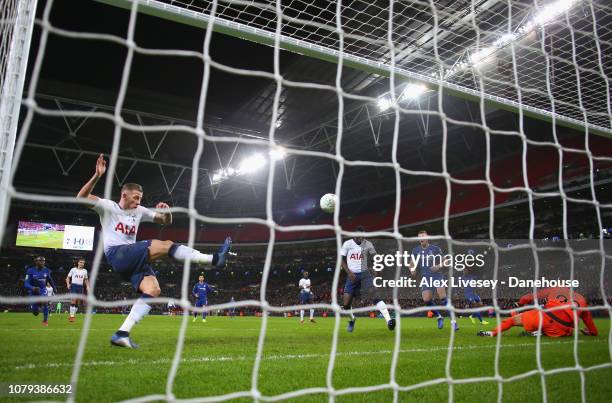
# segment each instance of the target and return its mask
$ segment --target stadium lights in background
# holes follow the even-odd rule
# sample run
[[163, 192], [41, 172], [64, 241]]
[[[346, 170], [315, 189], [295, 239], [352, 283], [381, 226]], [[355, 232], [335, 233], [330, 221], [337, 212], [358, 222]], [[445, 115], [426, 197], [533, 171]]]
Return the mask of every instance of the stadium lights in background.
[[[261, 169], [267, 164], [268, 160], [265, 155], [259, 153], [255, 153], [244, 159], [241, 162], [237, 168], [228, 167], [223, 169], [219, 169], [214, 172], [211, 178], [211, 184], [218, 184], [227, 179], [238, 176], [251, 174]], [[276, 146], [269, 151], [269, 158], [275, 161], [283, 160], [287, 154], [284, 148], [280, 146]]]
[[[453, 67], [445, 72], [444, 79], [448, 78], [460, 71], [479, 65], [485, 61], [497, 51], [522, 38], [539, 27], [540, 28], [563, 15], [582, 0], [556, 0], [540, 8], [538, 8], [532, 18], [512, 32], [508, 32], [501, 35], [489, 46], [485, 46], [478, 49], [467, 50], [469, 55], [462, 60], [455, 63]], [[432, 72], [431, 76], [436, 77], [440, 74], [437, 72]]]
[[[398, 102], [413, 100], [417, 98], [429, 90], [424, 84], [416, 83], [408, 83], [403, 89], [398, 98]], [[392, 107], [393, 103], [389, 95], [386, 94], [379, 97], [377, 101], [377, 104], [380, 111], [383, 112], [387, 110]]]
[[[516, 29], [515, 32], [508, 32], [501, 35], [489, 46], [485, 46], [478, 49], [467, 50], [467, 56], [455, 63], [453, 67], [445, 71], [444, 78], [448, 78], [459, 72], [482, 63], [499, 50], [520, 39], [534, 30], [543, 26], [563, 15], [581, 0], [556, 0], [538, 9], [531, 19]], [[429, 90], [425, 85], [416, 83], [410, 83], [405, 86], [398, 98], [398, 102], [413, 100]], [[393, 106], [393, 102], [388, 92], [377, 99], [377, 105], [381, 113], [385, 112]], [[440, 73], [432, 71], [431, 76], [436, 78]]]

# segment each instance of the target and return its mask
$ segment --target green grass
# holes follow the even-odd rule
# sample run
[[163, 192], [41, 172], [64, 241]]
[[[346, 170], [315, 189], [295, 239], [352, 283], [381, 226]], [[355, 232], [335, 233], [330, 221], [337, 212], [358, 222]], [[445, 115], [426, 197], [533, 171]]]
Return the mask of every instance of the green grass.
[[[92, 321], [76, 396], [78, 401], [113, 401], [153, 394], [164, 394], [182, 317], [147, 316], [134, 330], [133, 337], [142, 346], [138, 351], [109, 347], [109, 338], [125, 318], [119, 315], [94, 315]], [[261, 320], [253, 317], [238, 318], [210, 317], [207, 323], [189, 321], [181, 362], [174, 384], [173, 394], [178, 398], [212, 396], [251, 389], [251, 377]], [[66, 314], [51, 316], [49, 328], [41, 328], [40, 318], [27, 314], [1, 313], [0, 318], [0, 382], [69, 383], [84, 316], [78, 315], [76, 323], [68, 323]], [[334, 320], [318, 318], [318, 323], [299, 325], [298, 319], [269, 318], [258, 388], [264, 395], [275, 395], [303, 388], [324, 387], [332, 339]], [[388, 383], [395, 334], [388, 331], [381, 319], [359, 318], [354, 334], [345, 332], [346, 319], [342, 320], [332, 385], [337, 389]], [[444, 377], [450, 330], [438, 330], [433, 319], [402, 318], [401, 348], [396, 375], [397, 382], [404, 386]], [[460, 319], [461, 330], [456, 335], [450, 371], [454, 380], [494, 375], [495, 340], [474, 336], [478, 328], [465, 319]], [[515, 328], [504, 334], [500, 356], [500, 376], [509, 377], [536, 369], [536, 338], [519, 337], [520, 330]], [[579, 337], [579, 363], [586, 367], [611, 362], [608, 346], [609, 319], [596, 321], [602, 334], [598, 337]], [[572, 338], [542, 340], [542, 365], [547, 370], [575, 365]], [[546, 376], [549, 401], [580, 401], [580, 376], [576, 371]], [[541, 377], [537, 374], [503, 385], [503, 401], [542, 401]], [[608, 368], [585, 372], [586, 397], [589, 402], [610, 402], [612, 369]], [[454, 385], [452, 393], [456, 401], [487, 402], [497, 400], [498, 385], [495, 381]], [[448, 383], [442, 383], [399, 393], [400, 401], [443, 401], [448, 399]], [[337, 398], [341, 402], [387, 402], [393, 398], [393, 391], [383, 390], [359, 395], [351, 394]], [[328, 402], [326, 393], [290, 399], [297, 402]]]
[[45, 248], [50, 248], [59, 249], [63, 248], [64, 231], [47, 230], [43, 232], [39, 232], [35, 234], [18, 234], [16, 240], [16, 246], [27, 246]]

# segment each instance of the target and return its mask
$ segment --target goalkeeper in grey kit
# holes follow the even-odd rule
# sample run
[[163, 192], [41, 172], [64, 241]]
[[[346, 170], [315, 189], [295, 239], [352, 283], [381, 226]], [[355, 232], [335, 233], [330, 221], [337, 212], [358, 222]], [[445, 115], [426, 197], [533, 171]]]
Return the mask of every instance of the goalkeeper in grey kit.
[[[358, 296], [363, 292], [367, 295], [367, 299], [371, 300], [376, 306], [383, 316], [390, 331], [395, 329], [396, 321], [390, 317], [386, 303], [375, 294], [376, 290], [373, 284], [373, 276], [370, 262], [376, 253], [373, 244], [362, 236], [357, 236], [344, 242], [341, 251], [342, 260], [341, 264], [347, 275], [347, 279], [344, 287], [343, 302], [343, 309], [350, 311], [352, 308], [351, 303], [354, 296]], [[354, 329], [356, 318], [352, 312], [349, 312], [350, 318], [347, 330], [351, 333]], [[360, 232], [365, 232], [364, 227], [360, 226], [355, 229]]]

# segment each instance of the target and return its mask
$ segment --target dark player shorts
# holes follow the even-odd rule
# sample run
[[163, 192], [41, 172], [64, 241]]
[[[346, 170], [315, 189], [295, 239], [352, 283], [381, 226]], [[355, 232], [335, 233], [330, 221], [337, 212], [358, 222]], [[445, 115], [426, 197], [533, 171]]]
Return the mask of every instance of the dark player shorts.
[[200, 307], [207, 306], [208, 304], [207, 300], [197, 300], [195, 304], [196, 307]]
[[148, 250], [152, 240], [146, 240], [137, 242], [133, 244], [125, 245], [121, 245], [110, 247], [106, 254], [107, 260], [115, 272], [120, 274], [123, 280], [131, 282], [134, 289], [138, 292], [140, 284], [145, 276], [155, 276], [155, 273], [147, 262]]
[[312, 302], [312, 294], [309, 292], [300, 292], [300, 304], [308, 304]]
[[356, 281], [352, 282], [348, 277], [344, 286], [344, 294], [350, 294], [354, 296], [359, 296], [362, 290], [367, 291], [373, 287], [373, 279], [372, 275], [368, 272], [363, 272], [359, 273], [356, 273]]
[[70, 289], [70, 293], [77, 294], [83, 294], [84, 287], [82, 285], [72, 284], [71, 283]]

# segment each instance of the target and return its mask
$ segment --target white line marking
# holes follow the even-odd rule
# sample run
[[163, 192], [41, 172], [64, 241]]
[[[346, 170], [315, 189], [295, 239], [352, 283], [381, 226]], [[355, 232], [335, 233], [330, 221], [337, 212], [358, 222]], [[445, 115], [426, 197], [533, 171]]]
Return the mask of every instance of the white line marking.
[[[155, 360], [146, 360], [132, 359], [117, 361], [91, 361], [83, 362], [82, 365], [86, 367], [128, 365], [159, 365], [171, 363], [171, 358], [163, 358]], [[199, 357], [182, 359], [180, 363], [201, 363], [224, 362], [232, 362], [254, 360], [255, 356], [215, 356], [213, 357]], [[262, 359], [271, 361], [282, 360], [324, 358], [328, 358], [330, 354], [307, 354], [271, 355], [261, 357]], [[72, 367], [73, 363], [64, 363], [28, 364], [14, 367], [14, 370], [21, 370], [47, 368]], [[337, 352], [335, 356], [355, 356], [378, 355], [392, 354], [393, 350], [379, 350], [373, 351]], [[427, 353], [435, 351], [448, 351], [448, 346], [440, 347], [403, 349], [398, 352], [402, 353]], [[452, 350], [468, 350], [491, 349], [495, 349], [495, 344], [485, 345], [477, 345], [455, 346]], [[524, 347], [535, 346], [535, 343], [519, 343], [513, 344], [500, 345], [503, 348], [520, 348]], [[557, 345], [574, 344], [573, 340], [571, 341], [541, 342], [542, 345]], [[586, 343], [600, 343], [607, 342], [607, 340], [594, 340]], [[585, 341], [579, 341], [579, 343], [585, 343]]]

